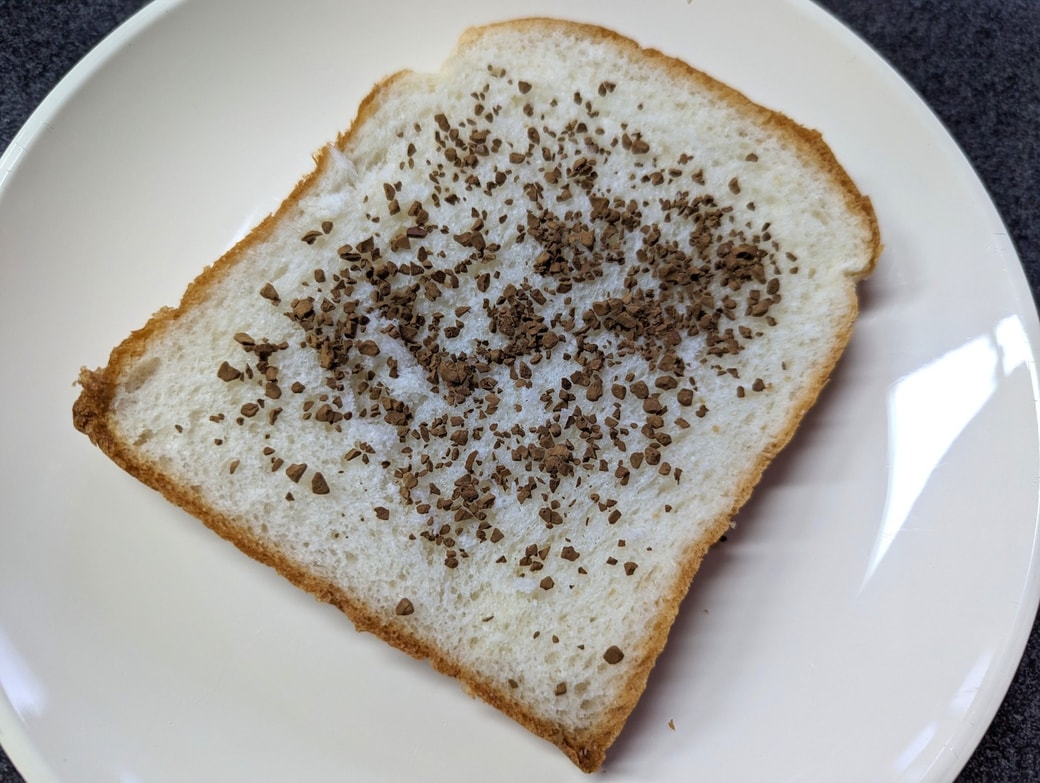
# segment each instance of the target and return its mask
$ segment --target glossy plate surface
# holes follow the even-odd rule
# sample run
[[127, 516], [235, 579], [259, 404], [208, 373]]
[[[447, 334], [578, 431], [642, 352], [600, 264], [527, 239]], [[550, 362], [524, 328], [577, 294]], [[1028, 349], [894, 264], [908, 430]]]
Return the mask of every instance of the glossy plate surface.
[[603, 24], [700, 67], [807, 126], [818, 128], [878, 211], [886, 248], [874, 277], [862, 287], [862, 318], [833, 382], [696, 581], [642, 702], [608, 757], [605, 779], [620, 781], [740, 780], [865, 781], [951, 779], [970, 755], [1004, 695], [1032, 623], [1038, 600], [1037, 318], [1015, 252], [983, 188], [949, 137], [909, 88], [869, 49], [818, 8], [800, 0], [700, 0], [653, 3], [524, 1], [367, 4], [322, 0], [280, 3], [158, 2], [130, 21], [87, 58], [42, 105], [0, 161], [0, 349], [5, 375], [0, 480], [7, 511], [0, 522], [0, 740], [30, 781], [585, 780], [564, 757], [426, 667], [355, 631], [342, 616], [289, 586], [119, 471], [70, 426], [78, 367], [104, 364], [108, 350], [162, 305], [175, 303], [187, 282], [279, 202], [310, 164], [310, 153], [348, 125], [372, 82], [398, 68], [435, 69], [468, 25], [521, 15], [555, 14]]

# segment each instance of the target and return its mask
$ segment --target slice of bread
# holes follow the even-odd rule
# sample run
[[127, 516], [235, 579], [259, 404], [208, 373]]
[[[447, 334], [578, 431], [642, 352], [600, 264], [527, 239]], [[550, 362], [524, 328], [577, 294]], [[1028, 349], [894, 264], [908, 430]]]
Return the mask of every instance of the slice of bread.
[[275, 212], [191, 284], [178, 307], [161, 311], [113, 351], [107, 368], [82, 371], [73, 422], [114, 461], [246, 552], [347, 614], [356, 626], [431, 664], [564, 751], [583, 771], [596, 770], [638, 700], [699, 564], [817, 397], [850, 336], [857, 313], [855, 284], [872, 270], [880, 245], [874, 213], [819, 136], [688, 66], [602, 28], [534, 18], [470, 30], [438, 74], [397, 73], [373, 88], [349, 131], [316, 155], [316, 165]]

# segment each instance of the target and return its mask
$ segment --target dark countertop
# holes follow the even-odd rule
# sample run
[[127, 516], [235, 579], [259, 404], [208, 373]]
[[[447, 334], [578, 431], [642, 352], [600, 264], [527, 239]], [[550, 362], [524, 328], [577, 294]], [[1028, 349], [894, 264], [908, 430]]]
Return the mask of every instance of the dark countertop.
[[[820, 4], [844, 21], [895, 66], [939, 116], [969, 158], [993, 198], [1019, 252], [1036, 301], [1040, 301], [1040, 0], [820, 0]], [[0, 0], [0, 152], [4, 149], [27, 118], [59, 80], [104, 36], [146, 3], [139, 0]], [[987, 734], [958, 779], [959, 783], [1040, 782], [1040, 622], [1034, 628], [1015, 679]], [[0, 783], [22, 781], [9, 760], [0, 750]]]

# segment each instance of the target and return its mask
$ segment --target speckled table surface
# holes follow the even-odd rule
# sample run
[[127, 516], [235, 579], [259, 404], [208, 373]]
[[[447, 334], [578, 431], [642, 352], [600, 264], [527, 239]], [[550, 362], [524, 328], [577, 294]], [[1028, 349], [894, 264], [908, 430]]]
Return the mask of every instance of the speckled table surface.
[[[821, 5], [837, 16], [888, 59], [933, 109], [966, 153], [991, 195], [1015, 242], [1035, 299], [1040, 302], [1040, 10], [1040, 0], [819, 0]], [[59, 80], [103, 37], [146, 3], [141, 0], [0, 0], [0, 152], [6, 147], [27, 118]], [[958, 778], [961, 783], [1040, 781], [1040, 622], [1034, 628], [1014, 681], [988, 732]], [[22, 780], [13, 765], [0, 749], [0, 783]]]

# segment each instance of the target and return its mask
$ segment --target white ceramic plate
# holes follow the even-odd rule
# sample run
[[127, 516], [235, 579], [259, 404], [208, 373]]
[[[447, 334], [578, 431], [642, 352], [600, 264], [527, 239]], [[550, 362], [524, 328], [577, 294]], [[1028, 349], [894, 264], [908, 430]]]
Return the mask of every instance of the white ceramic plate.
[[43, 104], [0, 161], [0, 349], [5, 375], [0, 476], [5, 508], [0, 533], [0, 740], [31, 781], [583, 780], [559, 752], [460, 692], [455, 683], [354, 630], [335, 610], [314, 602], [119, 471], [70, 426], [78, 368], [103, 364], [110, 348], [160, 306], [176, 301], [187, 282], [281, 199], [310, 163], [310, 153], [348, 124], [372, 82], [394, 69], [436, 67], [465, 25], [542, 12], [597, 21], [697, 65], [807, 125], [819, 128], [878, 210], [886, 248], [875, 275], [862, 289], [863, 317], [834, 381], [693, 587], [648, 691], [609, 757], [604, 778], [617, 781], [740, 780], [863, 781], [951, 779], [968, 758], [999, 705], [1023, 648], [1038, 602], [1037, 320], [1017, 258], [994, 209], [963, 156], [919, 99], [874, 53], [817, 8], [801, 0], [678, 0], [656, 3], [535, 1], [364, 2], [159, 2], [129, 22], [84, 61]]

